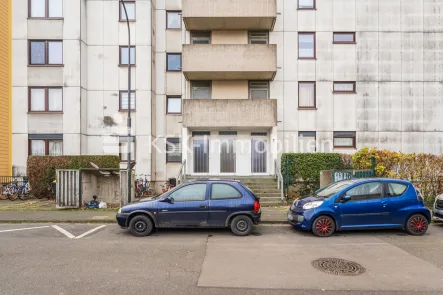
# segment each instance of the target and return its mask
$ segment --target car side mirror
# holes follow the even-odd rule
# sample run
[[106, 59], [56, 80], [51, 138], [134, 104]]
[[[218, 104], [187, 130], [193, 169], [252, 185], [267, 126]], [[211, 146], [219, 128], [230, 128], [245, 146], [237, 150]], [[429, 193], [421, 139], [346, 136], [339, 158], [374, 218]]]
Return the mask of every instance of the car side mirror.
[[165, 198], [161, 201], [169, 203], [173, 203], [173, 199], [172, 198], [168, 196], [168, 197]]
[[342, 197], [342, 203], [343, 203], [347, 202], [351, 200], [351, 196], [347, 195], [346, 195]]

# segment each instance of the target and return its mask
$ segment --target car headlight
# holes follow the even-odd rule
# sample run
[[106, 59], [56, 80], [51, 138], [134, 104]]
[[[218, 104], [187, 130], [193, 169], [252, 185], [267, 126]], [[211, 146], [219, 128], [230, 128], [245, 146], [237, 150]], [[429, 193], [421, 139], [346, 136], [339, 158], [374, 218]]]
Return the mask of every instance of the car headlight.
[[316, 201], [314, 202], [310, 202], [303, 205], [303, 209], [306, 210], [312, 209], [318, 207], [323, 204], [323, 201]]
[[122, 211], [122, 208], [119, 208], [118, 213], [119, 215]]

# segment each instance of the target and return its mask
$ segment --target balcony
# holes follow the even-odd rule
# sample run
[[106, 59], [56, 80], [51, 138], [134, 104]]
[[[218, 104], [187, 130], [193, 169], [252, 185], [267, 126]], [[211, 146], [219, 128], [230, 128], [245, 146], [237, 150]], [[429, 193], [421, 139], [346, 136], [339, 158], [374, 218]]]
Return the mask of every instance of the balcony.
[[254, 44], [227, 45], [223, 44], [211, 45], [213, 44], [197, 45], [193, 44], [191, 45], [183, 45], [183, 63], [182, 70], [187, 80], [273, 80], [277, 70], [276, 51], [276, 44], [258, 45]]
[[185, 99], [183, 102], [183, 126], [189, 128], [222, 128], [231, 127], [235, 128], [248, 127], [271, 128], [277, 125], [277, 99]]
[[183, 19], [187, 30], [273, 30], [277, 15], [276, 0], [182, 0], [182, 7]]

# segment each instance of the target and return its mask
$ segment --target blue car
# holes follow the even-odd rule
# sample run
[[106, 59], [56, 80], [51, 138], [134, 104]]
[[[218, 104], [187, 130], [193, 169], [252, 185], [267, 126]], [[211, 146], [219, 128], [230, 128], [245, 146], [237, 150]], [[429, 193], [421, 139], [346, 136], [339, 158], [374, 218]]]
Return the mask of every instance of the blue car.
[[119, 225], [123, 228], [129, 228], [130, 232], [136, 236], [148, 236], [154, 228], [204, 227], [209, 228], [218, 228], [229, 227], [234, 234], [240, 236], [249, 235], [254, 224], [259, 224], [261, 216], [261, 209], [259, 200], [250, 189], [240, 182], [236, 181], [226, 181], [207, 180], [203, 181], [194, 181], [179, 186], [155, 199], [129, 204], [120, 208], [116, 217]]
[[294, 201], [288, 213], [288, 219], [291, 225], [296, 228], [313, 232], [316, 236], [323, 237], [331, 236], [336, 231], [367, 229], [402, 228], [412, 235], [423, 235], [427, 231], [431, 216], [430, 210], [425, 206], [423, 198], [419, 191], [410, 182], [392, 179], [351, 179], [333, 183], [320, 189], [312, 194]]

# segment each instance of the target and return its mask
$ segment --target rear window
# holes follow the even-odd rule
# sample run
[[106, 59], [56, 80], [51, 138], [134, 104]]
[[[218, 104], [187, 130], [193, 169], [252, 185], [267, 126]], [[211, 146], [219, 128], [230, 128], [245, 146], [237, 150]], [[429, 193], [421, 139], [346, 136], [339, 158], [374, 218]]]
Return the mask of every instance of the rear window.
[[212, 185], [211, 194], [211, 199], [213, 200], [234, 199], [241, 198], [242, 196], [240, 192], [235, 188], [230, 185], [224, 184], [214, 184]]
[[401, 196], [406, 191], [408, 186], [404, 184], [396, 183], [388, 183], [388, 185], [387, 196], [390, 197]]
[[253, 197], [258, 200], [259, 200], [259, 196], [258, 198], [250, 188], [243, 184], [242, 185], [246, 190], [250, 192]]

